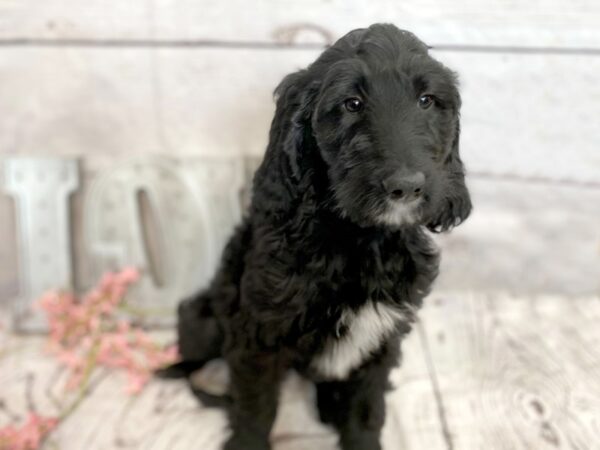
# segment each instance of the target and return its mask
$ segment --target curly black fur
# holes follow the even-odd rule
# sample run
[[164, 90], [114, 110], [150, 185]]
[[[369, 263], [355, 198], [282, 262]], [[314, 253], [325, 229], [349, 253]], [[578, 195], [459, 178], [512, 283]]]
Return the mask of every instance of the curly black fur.
[[[232, 435], [224, 447], [228, 450], [269, 450], [269, 433], [276, 414], [280, 381], [288, 369], [294, 369], [316, 383], [318, 409], [322, 420], [338, 428], [343, 450], [380, 450], [379, 435], [385, 418], [384, 397], [390, 369], [399, 363], [401, 337], [410, 330], [411, 323], [438, 272], [438, 254], [425, 230], [445, 231], [467, 218], [471, 207], [458, 147], [460, 99], [454, 74], [430, 56], [427, 47], [412, 34], [390, 25], [379, 24], [350, 32], [329, 48], [307, 69], [288, 75], [276, 89], [277, 107], [264, 160], [255, 174], [251, 209], [225, 249], [220, 267], [209, 289], [181, 303], [179, 310], [179, 345], [183, 361], [173, 369], [185, 375], [215, 357], [224, 357], [231, 370], [229, 396], [222, 402], [228, 406]], [[347, 107], [348, 98], [363, 102], [357, 111]], [[347, 361], [340, 356], [339, 348], [347, 342]]]

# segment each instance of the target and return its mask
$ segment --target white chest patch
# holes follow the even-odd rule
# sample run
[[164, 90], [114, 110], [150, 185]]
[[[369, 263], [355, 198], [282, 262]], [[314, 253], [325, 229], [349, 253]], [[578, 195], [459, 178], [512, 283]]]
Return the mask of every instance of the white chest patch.
[[406, 315], [397, 309], [381, 304], [375, 305], [371, 300], [355, 312], [348, 310], [343, 313], [337, 324], [337, 329], [346, 328], [347, 332], [340, 339], [329, 338], [322, 352], [313, 359], [312, 365], [320, 374], [333, 379], [345, 379], [353, 369], [357, 367], [368, 357], [370, 353], [377, 350], [382, 343], [384, 338], [394, 330], [399, 322], [408, 320]]

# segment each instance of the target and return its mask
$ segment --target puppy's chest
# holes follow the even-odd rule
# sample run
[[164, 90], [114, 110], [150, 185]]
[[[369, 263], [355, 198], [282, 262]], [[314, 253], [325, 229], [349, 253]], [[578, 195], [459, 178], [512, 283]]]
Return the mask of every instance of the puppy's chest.
[[312, 359], [311, 366], [316, 372], [328, 379], [345, 379], [353, 370], [357, 368], [382, 346], [386, 338], [395, 332], [401, 324], [409, 322], [410, 318], [397, 307], [375, 302], [370, 300], [356, 310], [345, 308], [335, 323], [335, 328], [326, 339], [322, 350]]
[[[414, 310], [409, 294], [413, 283], [410, 273], [413, 266], [412, 255], [399, 249], [395, 251], [368, 251], [358, 255], [345, 255], [337, 273], [331, 272], [331, 277], [339, 282], [337, 291], [331, 300], [341, 307], [328, 326], [320, 331], [325, 337], [321, 349], [311, 360], [311, 368], [326, 379], [346, 379], [354, 369], [359, 367], [379, 351], [389, 337], [412, 322]], [[327, 265], [330, 272], [335, 265], [335, 258], [333, 264]]]

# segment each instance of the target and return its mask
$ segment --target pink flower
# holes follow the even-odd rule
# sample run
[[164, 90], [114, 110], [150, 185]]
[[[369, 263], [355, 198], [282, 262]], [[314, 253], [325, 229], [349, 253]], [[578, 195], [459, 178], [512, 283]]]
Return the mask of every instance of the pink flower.
[[83, 297], [82, 302], [82, 303], [89, 304], [96, 304], [101, 303], [103, 295], [103, 291], [100, 289], [96, 288], [91, 291], [85, 296]]
[[53, 292], [44, 295], [39, 302], [39, 307], [44, 310], [48, 319], [50, 330], [48, 344], [49, 350], [56, 354], [58, 359], [69, 371], [67, 388], [81, 388], [87, 381], [91, 370], [98, 365], [124, 370], [128, 376], [127, 392], [138, 393], [149, 380], [153, 370], [177, 360], [176, 348], [163, 349], [138, 325], [132, 324], [130, 320], [123, 319], [121, 306], [129, 285], [139, 279], [140, 275], [137, 269], [129, 267], [117, 273], [108, 273], [104, 275], [98, 285], [79, 301], [72, 294]]
[[127, 267], [121, 271], [118, 276], [120, 282], [125, 284], [129, 284], [137, 282], [140, 278], [140, 274], [138, 270], [134, 267]]
[[102, 290], [108, 290], [112, 288], [112, 287], [118, 280], [117, 274], [110, 272], [108, 272], [103, 275], [99, 284], [99, 288]]
[[131, 327], [130, 323], [124, 320], [119, 320], [117, 323], [117, 332], [122, 333], [127, 333], [130, 331]]
[[115, 285], [111, 290], [111, 291], [109, 295], [109, 299], [113, 305], [119, 304], [123, 298], [125, 294], [127, 289], [126, 285]]
[[20, 428], [10, 425], [0, 429], [0, 450], [37, 450], [48, 433], [52, 431], [58, 423], [58, 419], [51, 417], [43, 417], [31, 412], [24, 423]]
[[82, 358], [73, 351], [65, 350], [59, 350], [58, 356], [58, 360], [63, 364], [68, 367], [72, 369], [79, 369], [83, 366], [83, 362]]
[[129, 372], [127, 391], [130, 394], [137, 394], [141, 391], [148, 381], [150, 377], [148, 373], [133, 372]]

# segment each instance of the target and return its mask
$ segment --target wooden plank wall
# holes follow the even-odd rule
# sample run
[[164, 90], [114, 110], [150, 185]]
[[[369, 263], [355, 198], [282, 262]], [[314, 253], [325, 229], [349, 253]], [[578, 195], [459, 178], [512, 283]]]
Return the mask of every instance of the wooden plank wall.
[[[125, 2], [62, 0], [1, 0], [0, 9], [0, 159], [10, 155], [56, 155], [81, 157], [88, 177], [136, 154], [169, 154], [184, 158], [198, 155], [261, 156], [273, 110], [271, 93], [282, 76], [311, 62], [321, 49], [347, 31], [377, 21], [392, 22], [411, 30], [435, 47], [434, 55], [458, 72], [464, 89], [462, 152], [472, 176], [531, 178], [595, 186], [600, 181], [600, 132], [596, 122], [600, 115], [600, 3], [593, 0], [476, 0], [374, 1], [344, 0], [268, 1], [133, 0]], [[16, 294], [15, 229], [11, 200], [0, 193], [0, 235], [8, 237], [0, 243], [0, 293], [3, 298]]]
[[380, 0], [368, 2], [361, 0], [256, 0], [250, 3], [243, 0], [209, 1], [185, 0], [136, 0], [108, 6], [104, 0], [51, 0], [44, 2], [33, 0], [3, 0], [1, 8], [0, 35], [4, 40], [72, 39], [89, 41], [106, 40], [195, 40], [215, 42], [240, 42], [286, 43], [294, 40], [295, 33], [300, 29], [303, 42], [322, 43], [323, 38], [334, 39], [349, 30], [377, 21], [393, 22], [404, 28], [413, 30], [433, 45], [483, 45], [575, 48], [582, 47], [597, 48], [600, 37], [598, 26], [600, 5], [592, 0], [459, 0], [453, 3], [442, 0]]

